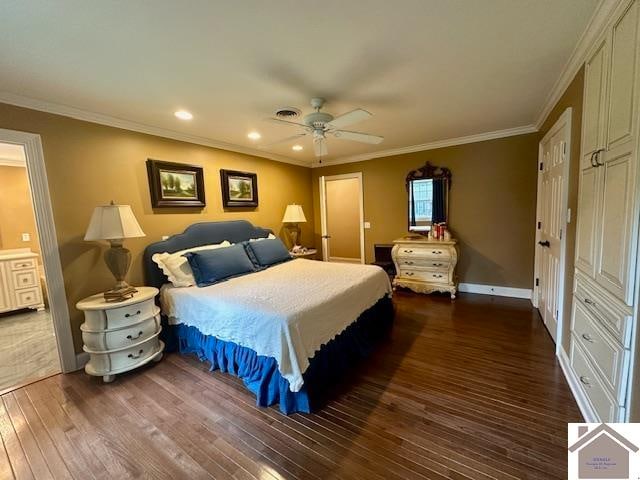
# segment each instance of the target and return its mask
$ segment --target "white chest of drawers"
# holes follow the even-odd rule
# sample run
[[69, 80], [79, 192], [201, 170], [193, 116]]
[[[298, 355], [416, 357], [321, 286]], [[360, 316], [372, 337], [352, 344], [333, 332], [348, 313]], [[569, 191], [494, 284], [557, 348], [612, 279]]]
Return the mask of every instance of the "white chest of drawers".
[[40, 310], [44, 309], [43, 299], [37, 260], [39, 255], [26, 248], [24, 249], [0, 250], [0, 313], [27, 308]]
[[456, 240], [435, 240], [424, 238], [407, 237], [394, 240], [394, 246], [392, 250], [392, 256], [396, 269], [396, 276], [393, 282], [394, 287], [403, 287], [419, 293], [446, 292], [450, 293], [452, 299], [456, 297], [457, 287], [455, 275], [455, 269], [457, 262]]
[[160, 318], [160, 310], [153, 301], [159, 291], [152, 287], [136, 287], [138, 291], [132, 298], [121, 302], [111, 303], [105, 302], [102, 294], [93, 295], [77, 303], [77, 308], [85, 313], [85, 322], [81, 326], [85, 352], [89, 353], [90, 359], [85, 368], [86, 373], [95, 376], [102, 376], [105, 382], [113, 382], [116, 374], [131, 370], [152, 361], [160, 361], [165, 344], [158, 338], [161, 331]]

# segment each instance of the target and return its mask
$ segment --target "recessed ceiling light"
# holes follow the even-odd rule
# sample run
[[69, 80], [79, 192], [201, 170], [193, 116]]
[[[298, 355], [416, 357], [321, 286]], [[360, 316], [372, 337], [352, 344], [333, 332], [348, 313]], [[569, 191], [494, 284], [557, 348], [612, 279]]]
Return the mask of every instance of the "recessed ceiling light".
[[301, 145], [294, 145], [293, 147], [292, 145], [292, 150], [297, 151], [299, 151], [303, 150], [303, 146]]
[[261, 134], [255, 131], [252, 131], [247, 134], [248, 138], [252, 140], [258, 140], [261, 138]]
[[178, 119], [185, 120], [191, 120], [194, 116], [189, 112], [185, 110], [179, 110], [174, 113], [174, 114]]

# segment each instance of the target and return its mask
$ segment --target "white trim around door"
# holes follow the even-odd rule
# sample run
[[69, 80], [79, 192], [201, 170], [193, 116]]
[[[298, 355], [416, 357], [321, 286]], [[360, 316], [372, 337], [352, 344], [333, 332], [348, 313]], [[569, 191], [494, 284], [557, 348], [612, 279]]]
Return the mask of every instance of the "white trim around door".
[[[364, 216], [363, 193], [363, 181], [362, 172], [355, 172], [346, 174], [327, 176], [321, 176], [319, 179], [320, 205], [321, 221], [321, 230], [323, 261], [330, 261], [330, 249], [328, 240], [326, 202], [326, 181], [338, 180], [354, 178], [358, 179], [359, 191], [359, 213], [360, 217], [359, 221], [360, 225], [360, 263], [365, 264], [364, 229]], [[345, 261], [343, 258], [337, 261]], [[337, 258], [332, 259], [337, 260]]]
[[50, 310], [56, 336], [62, 371], [66, 373], [78, 369], [73, 342], [63, 278], [55, 227], [50, 197], [41, 139], [39, 135], [31, 133], [0, 129], [0, 142], [14, 144], [23, 146], [26, 154], [26, 164], [39, 239], [42, 259], [46, 278]]
[[535, 246], [533, 289], [531, 300], [534, 307], [538, 308], [540, 290], [537, 279], [541, 277], [540, 268], [540, 250], [537, 246], [541, 240], [540, 221], [542, 214], [541, 188], [543, 175], [540, 169], [543, 159], [543, 145], [561, 129], [564, 128], [565, 159], [563, 168], [562, 189], [560, 204], [561, 220], [561, 227], [560, 254], [558, 276], [557, 307], [556, 354], [562, 349], [562, 338], [564, 315], [564, 303], [566, 268], [566, 237], [567, 225], [570, 219], [568, 208], [568, 194], [571, 152], [572, 107], [565, 110], [539, 143], [537, 193], [537, 200], [535, 232]]

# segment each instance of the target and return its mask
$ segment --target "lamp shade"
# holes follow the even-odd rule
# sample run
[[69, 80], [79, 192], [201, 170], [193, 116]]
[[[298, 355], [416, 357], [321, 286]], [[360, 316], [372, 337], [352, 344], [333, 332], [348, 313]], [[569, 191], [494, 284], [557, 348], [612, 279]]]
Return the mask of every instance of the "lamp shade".
[[284, 216], [282, 220], [283, 223], [302, 223], [306, 222], [306, 218], [303, 211], [302, 207], [300, 205], [292, 204], [287, 206]]
[[145, 235], [137, 221], [129, 205], [116, 205], [113, 204], [96, 207], [91, 218], [84, 240], [110, 240], [140, 237], [144, 237]]

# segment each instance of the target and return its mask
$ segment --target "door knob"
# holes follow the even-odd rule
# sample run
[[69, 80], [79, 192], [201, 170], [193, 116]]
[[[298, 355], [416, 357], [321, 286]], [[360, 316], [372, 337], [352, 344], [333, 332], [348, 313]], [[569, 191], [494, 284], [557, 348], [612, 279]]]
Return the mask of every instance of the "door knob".
[[546, 241], [540, 241], [537, 243], [541, 246], [546, 247], [550, 247], [550, 243], [547, 239]]
[[325, 239], [329, 239], [332, 237], [329, 235], [322, 235], [322, 236], [321, 238]]

